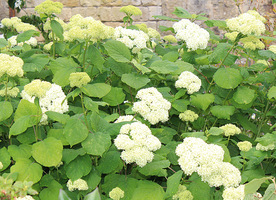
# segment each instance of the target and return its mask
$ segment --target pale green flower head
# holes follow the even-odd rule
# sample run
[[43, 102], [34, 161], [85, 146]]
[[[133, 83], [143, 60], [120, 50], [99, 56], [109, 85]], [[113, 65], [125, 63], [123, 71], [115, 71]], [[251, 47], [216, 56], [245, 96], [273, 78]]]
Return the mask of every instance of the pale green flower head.
[[42, 15], [40, 14], [45, 14], [49, 16], [50, 15], [54, 13], [56, 14], [60, 14], [62, 10], [63, 6], [63, 4], [59, 2], [54, 2], [50, 0], [47, 0], [45, 1], [39, 5], [35, 7], [35, 11], [39, 14]]
[[127, 5], [129, 6], [125, 6], [120, 9], [120, 12], [124, 12], [126, 14], [131, 16], [133, 15], [135, 16], [142, 15], [142, 12], [139, 8], [132, 5]]
[[227, 136], [232, 136], [236, 134], [240, 134], [241, 132], [241, 130], [239, 128], [232, 124], [227, 124], [218, 128], [222, 129], [224, 131], [224, 135]]
[[42, 81], [38, 79], [37, 79], [35, 80], [34, 80], [30, 83], [24, 86], [24, 90], [28, 95], [33, 96], [40, 98], [44, 97], [45, 96], [47, 91], [52, 87], [51, 83], [50, 83], [46, 81]]
[[237, 145], [239, 147], [240, 151], [244, 151], [245, 152], [249, 151], [252, 147], [252, 145], [249, 141], [245, 141], [243, 142], [238, 142]]
[[10, 18], [5, 18], [1, 20], [2, 25], [3, 25], [10, 28], [15, 26], [17, 23], [21, 23], [21, 19], [20, 19], [17, 17], [14, 17]]
[[110, 199], [111, 198], [113, 200], [119, 200], [124, 197], [124, 191], [122, 190], [118, 187], [114, 188], [109, 192]]
[[6, 74], [10, 77], [16, 77], [14, 76], [22, 77], [24, 73], [23, 69], [24, 61], [20, 58], [15, 56], [11, 56], [6, 54], [0, 53], [0, 77], [1, 79], [2, 75]]
[[156, 30], [152, 28], [148, 28], [148, 35], [150, 39], [153, 39], [160, 40], [161, 37], [159, 32]]
[[268, 66], [268, 62], [265, 60], [259, 60], [255, 63], [258, 63]]
[[67, 187], [69, 191], [80, 190], [88, 190], [88, 185], [86, 181], [82, 179], [78, 179], [74, 181], [73, 181], [70, 179], [67, 183]]
[[166, 35], [168, 36], [164, 36], [163, 38], [166, 42], [171, 43], [177, 43], [177, 39], [172, 35]]
[[69, 77], [70, 86], [72, 87], [76, 87], [75, 86], [79, 88], [83, 87], [85, 85], [91, 81], [91, 79], [87, 73], [85, 72], [74, 72], [76, 73], [71, 73]]
[[259, 143], [257, 143], [256, 148], [256, 150], [265, 151], [274, 150], [275, 148], [275, 147], [274, 143], [272, 143], [268, 145], [265, 146]]
[[270, 45], [269, 48], [269, 50], [276, 54], [276, 45]]
[[1, 90], [0, 91], [0, 96], [4, 97], [6, 94], [7, 91], [7, 96], [15, 98], [18, 94], [19, 93], [19, 89], [15, 87], [14, 88], [10, 87], [8, 87], [6, 91], [6, 88], [5, 88]]
[[192, 193], [188, 190], [187, 189], [184, 185], [179, 185], [177, 193], [174, 195], [173, 195], [172, 199], [175, 200], [193, 200], [193, 198]]
[[235, 41], [239, 33], [240, 32], [233, 31], [235, 32], [227, 33], [225, 34], [225, 38], [226, 37], [233, 42]]
[[138, 30], [144, 31], [142, 32], [148, 33], [148, 29], [146, 24], [142, 23], [140, 24], [139, 24], [134, 25], [140, 29]]
[[186, 110], [184, 113], [180, 113], [179, 117], [182, 121], [186, 121], [195, 122], [193, 121], [197, 120], [198, 116], [196, 113], [190, 110]]
[[0, 164], [0, 171], [3, 167], [3, 165], [1, 161]]
[[253, 50], [258, 49], [264, 49], [265, 47], [264, 43], [261, 42], [260, 39], [257, 38], [253, 36], [249, 36], [241, 39], [240, 40], [241, 43], [242, 41], [244, 48]]

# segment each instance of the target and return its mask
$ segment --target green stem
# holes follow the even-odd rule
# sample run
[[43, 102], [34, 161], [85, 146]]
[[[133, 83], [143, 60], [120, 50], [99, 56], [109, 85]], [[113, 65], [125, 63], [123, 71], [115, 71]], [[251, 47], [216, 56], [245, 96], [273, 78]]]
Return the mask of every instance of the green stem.
[[265, 112], [264, 110], [263, 114], [261, 118], [261, 122], [260, 122], [258, 127], [258, 131], [254, 138], [255, 140], [258, 136], [259, 137], [261, 130], [262, 127], [265, 121], [266, 115], [268, 111], [269, 105], [270, 102], [268, 100], [265, 108]]
[[244, 171], [245, 167], [245, 163], [246, 161], [244, 156], [243, 158], [243, 162], [242, 173]]
[[83, 94], [81, 91], [81, 95], [80, 93], [82, 107], [85, 120], [86, 125], [88, 128], [88, 121], [86, 115], [86, 111], [84, 105], [83, 98]]
[[83, 58], [83, 64], [82, 68], [83, 66], [83, 72], [85, 70], [85, 66], [86, 54], [88, 47], [89, 42], [87, 40], [85, 43], [85, 46]]

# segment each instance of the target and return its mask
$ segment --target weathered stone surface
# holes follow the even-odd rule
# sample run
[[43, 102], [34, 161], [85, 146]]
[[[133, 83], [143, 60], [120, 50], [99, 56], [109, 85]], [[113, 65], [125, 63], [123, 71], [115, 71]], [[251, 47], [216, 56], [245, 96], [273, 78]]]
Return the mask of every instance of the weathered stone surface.
[[162, 7], [160, 6], [152, 6], [148, 7], [149, 9], [149, 20], [157, 20], [152, 16], [159, 15], [163, 15], [162, 11]]
[[80, 5], [84, 7], [85, 7], [100, 6], [102, 2], [102, 0], [80, 0]]
[[16, 14], [17, 17], [20, 17], [26, 15], [27, 12], [27, 15], [32, 15], [37, 13], [34, 11], [34, 8], [27, 8], [25, 9], [23, 10], [25, 11], [21, 11], [21, 12]]
[[157, 30], [158, 29], [157, 24], [157, 22], [153, 21], [147, 21], [143, 22], [137, 22], [133, 24], [139, 24], [143, 23], [147, 25], [148, 28], [152, 28]]
[[162, 0], [142, 0], [142, 5], [145, 6], [161, 6], [162, 2]]
[[93, 17], [93, 18], [98, 20], [99, 19], [98, 12], [98, 8], [92, 7], [79, 7], [75, 8], [72, 8], [71, 12], [72, 16], [78, 14], [79, 14], [84, 17], [89, 17], [89, 16]]
[[125, 16], [125, 14], [121, 12], [120, 11], [120, 7], [100, 7], [99, 9], [98, 7], [99, 15], [100, 20], [104, 22], [109, 21], [122, 21], [124, 16]]
[[65, 21], [69, 21], [69, 20], [72, 16], [72, 9], [70, 8], [63, 8], [62, 12], [60, 13], [62, 14], [57, 15], [57, 16]]
[[124, 26], [123, 22], [104, 22], [105, 25], [110, 26], [116, 28], [114, 27], [122, 26], [123, 27]]
[[141, 0], [122, 0], [122, 5], [120, 5], [120, 6], [124, 5], [123, 6], [129, 5], [140, 6], [141, 4]]
[[134, 21], [140, 21], [138, 22], [143, 21], [148, 21], [149, 19], [149, 8], [147, 7], [137, 7], [142, 11], [142, 15], [140, 16], [133, 16]]
[[9, 11], [7, 1], [2, 1], [4, 0], [0, 1], [0, 20], [4, 18], [9, 17]]

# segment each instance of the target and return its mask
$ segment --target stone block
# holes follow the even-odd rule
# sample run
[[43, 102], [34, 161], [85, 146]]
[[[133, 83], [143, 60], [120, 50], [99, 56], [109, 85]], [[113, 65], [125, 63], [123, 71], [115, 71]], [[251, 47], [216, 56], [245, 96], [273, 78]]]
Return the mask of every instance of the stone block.
[[17, 18], [18, 17], [21, 17], [26, 15], [30, 15], [37, 14], [34, 10], [34, 8], [25, 8], [24, 11], [19, 12], [21, 13], [16, 13]]
[[149, 20], [158, 20], [153, 17], [153, 16], [158, 15], [163, 15], [162, 11], [162, 7], [160, 6], [150, 6], [149, 8], [148, 6], [149, 12]]
[[65, 7], [75, 7], [80, 6], [79, 0], [53, 0], [56, 1], [61, 2], [64, 6]]
[[162, 0], [142, 0], [142, 5], [145, 6], [161, 6], [162, 4]]
[[93, 17], [93, 18], [98, 20], [99, 19], [98, 12], [98, 8], [92, 7], [78, 7], [76, 8], [72, 8], [71, 12], [72, 14], [72, 16], [78, 14], [79, 14], [84, 17], [89, 17], [89, 16]]
[[141, 0], [122, 0], [122, 5], [124, 6], [128, 5], [139, 6], [141, 5]]
[[104, 22], [105, 25], [110, 26], [116, 28], [114, 27], [122, 26], [123, 27], [124, 26], [123, 22]]
[[4, 17], [5, 18], [9, 17], [9, 10], [8, 6], [7, 1], [3, 0], [0, 0], [0, 19], [1, 21]]
[[80, 5], [83, 7], [100, 6], [102, 2], [102, 0], [80, 0]]
[[62, 19], [66, 22], [69, 21], [72, 16], [72, 9], [70, 8], [65, 8], [67, 7], [63, 8], [61, 14], [57, 15], [58, 17]]
[[187, 4], [186, 0], [176, 0], [168, 1], [164, 0], [162, 3], [162, 5], [163, 15], [166, 16], [170, 17], [177, 18], [176, 15], [172, 14], [175, 9], [175, 7], [181, 7], [185, 9], [187, 9]]
[[124, 13], [120, 12], [120, 7], [99, 7], [98, 10], [100, 20], [104, 22], [111, 21], [123, 21], [123, 17], [126, 15]]
[[133, 20], [136, 21], [140, 21], [138, 22], [144, 21], [148, 21], [149, 19], [149, 8], [147, 7], [137, 7], [142, 11], [142, 15], [140, 16], [133, 16]]

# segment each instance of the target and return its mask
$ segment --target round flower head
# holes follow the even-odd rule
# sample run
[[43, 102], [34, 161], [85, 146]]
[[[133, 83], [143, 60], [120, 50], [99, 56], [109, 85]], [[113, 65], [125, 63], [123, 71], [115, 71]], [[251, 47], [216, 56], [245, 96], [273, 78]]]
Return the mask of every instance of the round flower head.
[[14, 56], [10, 56], [6, 54], [0, 53], [0, 78], [5, 74], [6, 74], [10, 77], [16, 77], [14, 76], [22, 77], [24, 72], [22, 68], [24, 63], [22, 59], [18, 57]]
[[179, 185], [178, 190], [174, 196], [173, 194], [172, 200], [193, 200], [193, 198], [192, 193], [188, 190], [187, 189], [184, 185]]
[[146, 24], [142, 23], [141, 24], [137, 24], [134, 26], [138, 27], [138, 29], [146, 33], [148, 33], [149, 30], [148, 29]]
[[44, 45], [43, 48], [44, 50], [49, 51], [50, 51], [53, 44], [53, 42], [51, 42], [49, 43]]
[[17, 197], [16, 200], [34, 200], [34, 198], [32, 196], [28, 195], [27, 195], [23, 197]]
[[7, 87], [7, 89], [5, 88], [1, 90], [0, 91], [0, 96], [4, 97], [6, 94], [7, 91], [7, 96], [13, 97], [13, 98], [17, 97], [18, 93], [19, 93], [19, 89], [17, 87], [11, 88], [13, 87]]
[[234, 187], [224, 189], [222, 196], [224, 200], [243, 200], [245, 196], [244, 185], [240, 185], [240, 186], [236, 188], [232, 188]]
[[185, 72], [182, 72], [178, 78], [178, 79], [175, 83], [175, 87], [178, 88], [186, 88], [188, 94], [193, 94], [195, 92], [199, 91], [201, 86], [201, 80], [195, 75], [191, 72], [187, 71], [183, 71]]
[[218, 128], [222, 129], [224, 131], [224, 135], [227, 136], [232, 136], [236, 134], [240, 134], [241, 132], [241, 130], [239, 128], [232, 124], [227, 124]]
[[17, 37], [18, 36], [13, 36], [9, 38], [8, 37], [8, 42], [10, 47], [13, 47], [17, 45], [17, 39], [16, 41]]
[[109, 197], [113, 200], [119, 200], [124, 197], [124, 191], [122, 190], [118, 187], [114, 188], [109, 192]]
[[180, 113], [179, 117], [182, 121], [186, 121], [195, 122], [193, 121], [197, 120], [198, 116], [196, 113], [190, 110], [186, 110], [184, 113]]
[[245, 151], [245, 152], [250, 150], [252, 148], [252, 144], [248, 141], [243, 141], [245, 142], [238, 142], [237, 145], [239, 147], [240, 151]]
[[265, 60], [259, 60], [255, 63], [259, 63], [262, 64], [266, 66], [268, 66], [268, 62]]
[[148, 32], [147, 33], [150, 39], [160, 40], [160, 36], [161, 37], [159, 32], [156, 30], [152, 28], [148, 28]]
[[75, 73], [71, 73], [69, 77], [70, 87], [75, 87], [75, 86], [79, 88], [80, 88], [85, 85], [91, 81], [91, 79], [87, 73], [85, 72], [77, 72]]
[[151, 88], [142, 89], [137, 92], [136, 98], [140, 99], [142, 101], [136, 102], [135, 102], [132, 109], [134, 112], [138, 112], [144, 119], [149, 121], [151, 124], [155, 124], [159, 122], [164, 122], [168, 121], [169, 115], [169, 110], [171, 107], [171, 103], [165, 99], [163, 97], [161, 93], [155, 88], [151, 87]]
[[63, 7], [63, 4], [59, 2], [54, 2], [50, 0], [47, 0], [35, 7], [35, 11], [39, 14], [45, 14], [49, 16], [50, 15], [55, 13], [56, 14], [60, 14]]
[[255, 10], [254, 12], [250, 11], [246, 12], [248, 13], [244, 13], [240, 15], [237, 17], [229, 19], [226, 20], [227, 27], [232, 31], [235, 31], [240, 32], [245, 35], [254, 35], [258, 36], [265, 32], [265, 25], [263, 21], [263, 18], [259, 15], [257, 16]]
[[132, 15], [136, 16], [138, 15], [142, 15], [142, 12], [139, 8], [132, 5], [127, 5], [129, 6], [123, 6], [120, 10], [120, 12], [124, 12], [126, 14], [131, 16]]
[[235, 41], [239, 33], [239, 32], [234, 31], [234, 32], [229, 33], [225, 33], [225, 37], [226, 37], [232, 41], [233, 43]]
[[177, 43], [177, 39], [172, 35], [166, 35], [168, 36], [164, 36], [163, 38], [166, 42], [171, 43]]
[[121, 157], [127, 164], [135, 162], [141, 167], [145, 166], [148, 162], [151, 162], [154, 156], [152, 152], [157, 150], [161, 148], [161, 144], [159, 140], [154, 136], [151, 134], [151, 130], [145, 125], [140, 122], [135, 122], [130, 124], [126, 124], [121, 127], [119, 135], [118, 135], [114, 141], [114, 145], [121, 150], [125, 150], [121, 153]]
[[36, 38], [32, 37], [28, 40], [23, 42], [17, 43], [17, 36], [13, 36], [9, 38], [8, 41], [11, 47], [12, 47], [17, 45], [22, 47], [24, 44], [29, 44], [27, 45], [35, 46], [37, 45], [37, 41]]
[[269, 50], [276, 54], [276, 45], [270, 45], [269, 48]]
[[18, 23], [14, 25], [14, 29], [15, 28], [17, 32], [25, 32], [29, 30], [37, 30], [35, 26], [30, 24], [21, 22], [22, 23]]
[[244, 48], [252, 50], [259, 49], [264, 49], [265, 47], [264, 43], [261, 42], [260, 39], [259, 39], [254, 36], [247, 36], [249, 37], [242, 38], [241, 37], [240, 42], [242, 42], [244, 46]]
[[88, 185], [86, 181], [82, 179], [78, 179], [72, 182], [72, 181], [70, 178], [67, 183], [67, 187], [69, 191], [80, 190], [88, 190]]
[[20, 19], [17, 17], [13, 17], [11, 18], [5, 18], [1, 20], [1, 24], [4, 26], [9, 27], [7, 28], [16, 27], [14, 26], [18, 23], [21, 23], [22, 22], [21, 19]]
[[44, 125], [48, 123], [47, 118], [48, 118], [45, 112], [50, 111], [61, 113], [67, 112], [69, 109], [69, 107], [67, 103], [66, 97], [62, 89], [59, 85], [54, 84], [44, 81], [37, 80], [32, 81], [29, 85], [24, 86], [24, 90], [21, 93], [22, 98], [34, 103], [35, 97], [39, 97], [39, 104], [41, 108], [42, 112], [42, 117], [40, 123], [40, 125]]
[[266, 146], [262, 145], [259, 143], [257, 143], [256, 148], [256, 150], [265, 151], [274, 150], [275, 148], [275, 147], [274, 143], [270, 144]]

